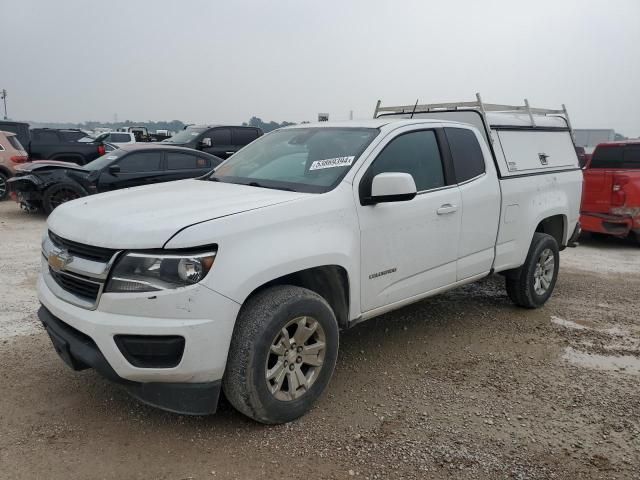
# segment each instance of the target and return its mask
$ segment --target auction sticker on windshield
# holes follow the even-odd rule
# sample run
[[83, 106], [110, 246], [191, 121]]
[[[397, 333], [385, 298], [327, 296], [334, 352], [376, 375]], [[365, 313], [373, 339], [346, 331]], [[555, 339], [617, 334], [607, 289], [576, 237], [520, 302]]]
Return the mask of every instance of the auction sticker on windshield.
[[339, 157], [314, 161], [311, 165], [309, 169], [310, 171], [315, 170], [330, 168], [340, 167], [345, 166], [350, 166], [354, 160], [356, 156], [346, 156], [344, 157]]

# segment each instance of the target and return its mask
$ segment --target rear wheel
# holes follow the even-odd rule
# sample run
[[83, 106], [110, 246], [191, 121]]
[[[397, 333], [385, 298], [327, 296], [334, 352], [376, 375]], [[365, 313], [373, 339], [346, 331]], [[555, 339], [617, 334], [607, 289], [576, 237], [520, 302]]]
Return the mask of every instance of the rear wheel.
[[559, 266], [559, 247], [554, 237], [541, 233], [535, 233], [525, 262], [521, 267], [507, 273], [506, 278], [506, 289], [510, 298], [516, 305], [527, 308], [537, 308], [543, 306], [551, 295], [556, 284]]
[[237, 410], [259, 422], [272, 424], [289, 422], [306, 413], [321, 395], [328, 383], [334, 370], [338, 348], [338, 328], [334, 313], [324, 298], [307, 289], [291, 286], [273, 286], [248, 299], [239, 314], [230, 348], [223, 386], [225, 396]]
[[7, 197], [8, 193], [8, 182], [7, 184], [8, 177], [5, 173], [1, 172], [0, 173], [0, 201], [5, 199]]
[[87, 192], [81, 186], [68, 182], [65, 182], [53, 185], [46, 189], [43, 195], [43, 207], [46, 214], [50, 214], [53, 210], [62, 204], [67, 202], [87, 195]]

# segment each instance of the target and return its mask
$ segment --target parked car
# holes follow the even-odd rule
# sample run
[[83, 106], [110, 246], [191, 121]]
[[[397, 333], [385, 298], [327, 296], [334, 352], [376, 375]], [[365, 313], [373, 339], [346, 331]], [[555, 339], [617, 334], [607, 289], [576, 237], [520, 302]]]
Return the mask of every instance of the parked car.
[[206, 152], [221, 158], [225, 159], [232, 155], [239, 150], [259, 137], [263, 134], [262, 130], [256, 127], [242, 126], [208, 125], [190, 125], [170, 138], [162, 141], [162, 143], [182, 146]]
[[4, 121], [0, 119], [0, 131], [11, 132], [16, 134], [18, 140], [23, 147], [27, 147], [30, 141], [29, 124], [24, 122]]
[[18, 165], [22, 164], [28, 160], [27, 154], [15, 133], [0, 131], [0, 200], [4, 200], [8, 194], [8, 186], [7, 182], [15, 173], [15, 169]]
[[136, 138], [133, 132], [109, 132], [102, 140], [103, 142], [108, 143], [119, 145], [136, 143]]
[[640, 243], [640, 140], [603, 143], [597, 146], [584, 171], [584, 189], [581, 210], [581, 223], [585, 231], [608, 234], [619, 237], [626, 237], [633, 233]]
[[59, 129], [37, 128], [30, 130], [30, 140], [27, 146], [27, 150], [31, 160], [55, 160], [75, 163], [79, 165], [83, 165], [105, 154], [105, 148], [103, 140], [107, 134], [102, 134], [90, 141], [79, 141], [87, 137], [87, 133], [81, 130], [75, 129]]
[[63, 203], [78, 198], [93, 194], [130, 187], [195, 177], [205, 175], [223, 161], [215, 156], [185, 148], [153, 144], [130, 144], [110, 152], [82, 167], [72, 163], [51, 161], [35, 161], [23, 166], [9, 182], [14, 199], [27, 210], [41, 209], [48, 214]]
[[[42, 273], [38, 283], [41, 319], [62, 359], [74, 369], [94, 368], [144, 402], [175, 412], [199, 414], [214, 413], [221, 389], [235, 409], [264, 424], [288, 422], [305, 413], [327, 387], [337, 359], [339, 330], [411, 303], [498, 272], [505, 276], [508, 295], [519, 307], [540, 308], [552, 294], [558, 274], [560, 250], [571, 243], [577, 233], [582, 179], [569, 129], [563, 117], [533, 114], [535, 125], [521, 109], [507, 114], [489, 113], [492, 105], [483, 104], [474, 110], [468, 109], [445, 120], [381, 118], [367, 121], [302, 125], [275, 130], [250, 144], [205, 177], [94, 196], [66, 204], [52, 212], [43, 242]], [[493, 137], [503, 148], [493, 150], [485, 139]]]

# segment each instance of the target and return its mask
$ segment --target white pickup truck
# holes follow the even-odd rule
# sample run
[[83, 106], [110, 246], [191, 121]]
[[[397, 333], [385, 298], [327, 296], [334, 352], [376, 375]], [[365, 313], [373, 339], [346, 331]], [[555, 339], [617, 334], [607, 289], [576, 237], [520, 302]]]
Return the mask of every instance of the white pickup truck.
[[74, 369], [94, 368], [144, 402], [171, 411], [194, 414], [214, 413], [221, 389], [237, 410], [264, 424], [286, 422], [305, 414], [327, 386], [337, 359], [339, 331], [375, 316], [498, 272], [504, 275], [509, 298], [527, 309], [543, 306], [552, 293], [558, 275], [559, 253], [577, 235], [582, 180], [567, 118], [559, 112], [488, 105], [476, 102], [467, 104], [378, 108], [376, 120], [298, 125], [277, 130], [250, 143], [206, 177], [95, 195], [66, 203], [51, 213], [42, 244], [42, 273], [39, 280], [40, 317], [59, 355]]

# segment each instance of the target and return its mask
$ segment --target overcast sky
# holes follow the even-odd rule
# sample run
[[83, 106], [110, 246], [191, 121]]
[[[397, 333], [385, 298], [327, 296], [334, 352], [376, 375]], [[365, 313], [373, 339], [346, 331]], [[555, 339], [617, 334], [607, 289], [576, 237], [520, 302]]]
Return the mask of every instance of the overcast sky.
[[328, 112], [332, 120], [346, 119], [352, 109], [356, 118], [371, 117], [377, 98], [388, 104], [471, 100], [478, 90], [487, 103], [521, 103], [526, 96], [532, 105], [554, 108], [566, 102], [575, 127], [613, 128], [626, 135], [640, 136], [640, 0], [451, 0], [447, 1], [321, 0], [243, 0], [225, 1], [203, 0], [90, 0], [0, 0], [0, 87], [8, 90], [8, 114], [15, 119], [51, 121], [114, 120], [180, 120], [187, 122], [242, 122], [255, 115], [267, 120], [290, 121], [315, 120], [317, 112]]

